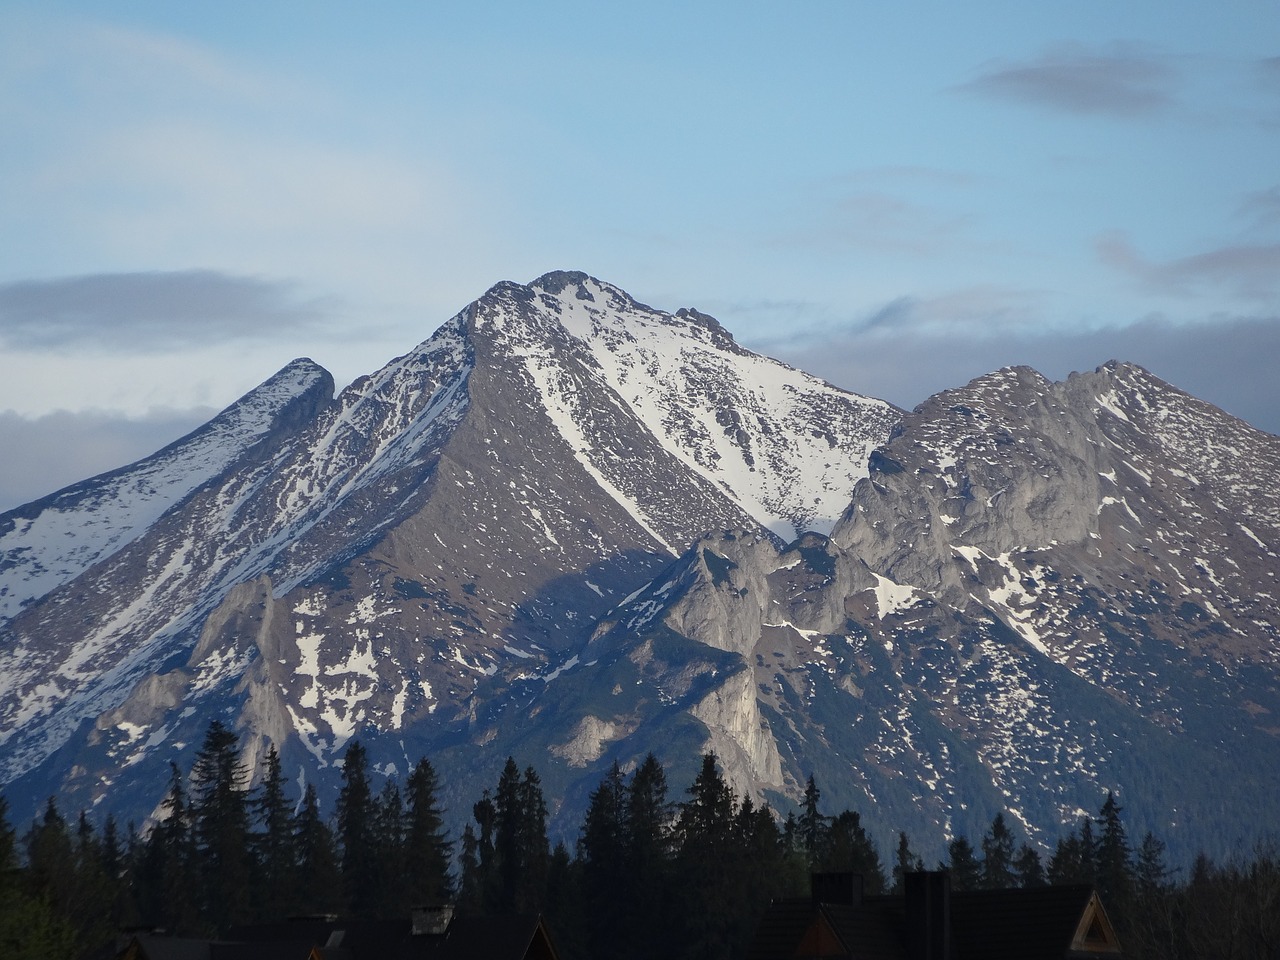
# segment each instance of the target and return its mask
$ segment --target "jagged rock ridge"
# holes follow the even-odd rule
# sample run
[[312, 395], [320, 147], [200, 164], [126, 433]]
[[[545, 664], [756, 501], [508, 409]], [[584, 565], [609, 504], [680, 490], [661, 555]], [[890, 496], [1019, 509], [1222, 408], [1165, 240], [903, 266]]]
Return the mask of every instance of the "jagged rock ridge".
[[[62, 791], [81, 802], [112, 802], [151, 787], [156, 765], [191, 747], [210, 714], [225, 710], [246, 733], [250, 759], [268, 742], [276, 743], [299, 771], [328, 764], [357, 732], [381, 731], [399, 756], [465, 724], [485, 705], [477, 685], [497, 687], [554, 671], [598, 615], [658, 571], [705, 530], [740, 525], [785, 538], [804, 528], [830, 529], [900, 412], [741, 349], [715, 321], [695, 311], [663, 314], [584, 274], [558, 273], [526, 285], [500, 283], [410, 353], [320, 403], [327, 374], [295, 383], [285, 430], [191, 478], [181, 496], [148, 504], [153, 516], [28, 602], [4, 628], [0, 714], [5, 779]], [[22, 555], [21, 532], [42, 522], [49, 508], [37, 502], [6, 558]], [[85, 502], [85, 514], [111, 516], [111, 505]], [[223, 416], [233, 415], [271, 389], [270, 382]]]
[[[151, 464], [195, 463], [165, 454], [79, 489], [136, 491], [95, 500], [66, 492], [1, 517], [0, 597], [18, 597], [0, 631], [0, 757], [7, 791], [32, 808], [51, 792], [136, 816], [154, 802], [168, 759], [188, 760], [212, 715], [241, 729], [249, 761], [275, 743], [294, 778], [333, 791], [339, 752], [359, 735], [380, 773], [395, 776], [424, 754], [443, 772], [446, 800], [460, 819], [509, 754], [538, 767], [561, 826], [571, 828], [604, 769], [654, 751], [671, 764], [671, 783], [687, 782], [702, 750], [715, 749], [740, 790], [787, 805], [814, 772], [831, 804], [858, 807], [884, 843], [905, 828], [924, 850], [961, 831], [975, 838], [1003, 808], [1036, 840], [1097, 805], [1107, 787], [1178, 852], [1229, 847], [1236, 825], [1276, 818], [1280, 784], [1276, 579], [1280, 546], [1280, 442], [1124, 363], [1054, 383], [1026, 368], [1005, 369], [934, 397], [908, 415], [744, 351], [718, 323], [693, 309], [664, 314], [585, 274], [556, 272], [527, 285], [500, 283], [417, 348], [339, 393], [315, 365], [297, 363], [221, 416], [254, 426], [154, 501], [139, 481]], [[46, 582], [28, 575], [57, 556], [33, 532], [76, 509], [75, 521], [117, 531]]]

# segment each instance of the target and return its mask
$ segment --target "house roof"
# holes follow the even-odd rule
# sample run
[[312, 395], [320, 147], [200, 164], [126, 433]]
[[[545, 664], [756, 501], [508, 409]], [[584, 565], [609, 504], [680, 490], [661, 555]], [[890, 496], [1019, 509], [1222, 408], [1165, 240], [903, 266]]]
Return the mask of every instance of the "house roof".
[[[1071, 956], [1084, 957], [1119, 952], [1119, 946], [1095, 892], [1088, 886], [1049, 887], [954, 894], [952, 898], [952, 928], [957, 960], [980, 956], [986, 960], [1059, 960]], [[1105, 924], [1100, 938], [1088, 939], [1088, 932], [1094, 921]], [[1114, 944], [1114, 949], [1106, 949], [1106, 943]]]
[[410, 920], [362, 921], [327, 918], [306, 918], [234, 928], [225, 941], [212, 946], [203, 941], [191, 941], [206, 946], [203, 954], [187, 956], [157, 956], [147, 953], [146, 960], [309, 960], [471, 960], [479, 956], [491, 960], [558, 960], [540, 915], [454, 918], [444, 933], [414, 935]]
[[[1077, 960], [1120, 956], [1120, 946], [1097, 894], [1090, 887], [1046, 887], [950, 894], [951, 960]], [[856, 960], [904, 960], [909, 922], [903, 897], [868, 897], [853, 905], [817, 904], [808, 899], [775, 901], [762, 919], [745, 960], [806, 960], [817, 957], [844, 957]]]

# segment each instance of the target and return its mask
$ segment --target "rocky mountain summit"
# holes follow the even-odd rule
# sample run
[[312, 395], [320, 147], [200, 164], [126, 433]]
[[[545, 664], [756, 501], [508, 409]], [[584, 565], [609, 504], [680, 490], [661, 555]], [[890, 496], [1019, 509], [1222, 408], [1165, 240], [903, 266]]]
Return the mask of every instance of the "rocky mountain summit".
[[[251, 760], [270, 741], [294, 761], [294, 770], [328, 767], [353, 735], [377, 729], [394, 742], [401, 769], [410, 743], [426, 746], [483, 707], [477, 685], [555, 672], [601, 612], [649, 579], [707, 529], [755, 527], [781, 542], [803, 529], [830, 530], [900, 412], [884, 402], [859, 397], [739, 347], [718, 323], [697, 311], [658, 312], [583, 274], [556, 273], [526, 285], [500, 283], [408, 354], [329, 399], [316, 396], [333, 383], [312, 365], [297, 362], [174, 450], [4, 515], [3, 596], [13, 598], [0, 642], [0, 738], [4, 780], [65, 793], [77, 803], [140, 803], [170, 756], [188, 749], [211, 714], [225, 711], [245, 733]], [[49, 570], [53, 524], [120, 530], [42, 580], [27, 572]], [[261, 407], [257, 432], [223, 443], [221, 460], [188, 452]], [[165, 486], [152, 481], [157, 462], [175, 476]]]
[[960, 831], [976, 837], [1002, 808], [1044, 842], [1114, 789], [1135, 816], [1181, 851], [1225, 848], [1280, 813], [1280, 611], [1277, 607], [1280, 442], [1126, 363], [1052, 382], [1025, 367], [1000, 370], [903, 413], [742, 349], [717, 321], [694, 310], [657, 311], [582, 273], [553, 273], [526, 285], [499, 283], [414, 350], [333, 396], [327, 373], [299, 360], [188, 438], [144, 461], [0, 516], [0, 776], [16, 812], [27, 814], [48, 794], [141, 818], [153, 809], [170, 759], [186, 766], [210, 717], [238, 729], [251, 764], [274, 743], [293, 778], [333, 790], [344, 745], [359, 736], [381, 775], [402, 775], [417, 756], [431, 756], [459, 820], [510, 754], [537, 767], [562, 823], [573, 824], [604, 769], [657, 752], [678, 784], [712, 748], [741, 791], [789, 807], [812, 772], [833, 804], [858, 808], [883, 841], [905, 828], [925, 850]]
[[[812, 771], [837, 803], [852, 805], [883, 832], [980, 836], [996, 810], [1006, 810], [1030, 837], [1050, 842], [1060, 826], [1094, 810], [1107, 789], [1115, 789], [1136, 817], [1184, 856], [1204, 847], [1227, 849], [1250, 834], [1250, 823], [1275, 824], [1280, 793], [1280, 614], [1275, 600], [1280, 521], [1272, 476], [1280, 464], [1280, 440], [1249, 427], [1131, 365], [1112, 364], [1056, 384], [1025, 368], [1003, 370], [932, 398], [904, 418], [893, 437], [870, 457], [871, 470], [829, 538], [809, 534], [783, 550], [761, 537], [734, 533], [707, 539], [628, 604], [610, 613], [593, 641], [610, 671], [624, 658], [673, 700], [701, 662], [694, 714], [735, 778], [768, 796], [795, 797]], [[701, 657], [685, 652], [654, 672], [654, 650], [692, 640]], [[607, 713], [592, 721], [591, 730], [610, 729]]]

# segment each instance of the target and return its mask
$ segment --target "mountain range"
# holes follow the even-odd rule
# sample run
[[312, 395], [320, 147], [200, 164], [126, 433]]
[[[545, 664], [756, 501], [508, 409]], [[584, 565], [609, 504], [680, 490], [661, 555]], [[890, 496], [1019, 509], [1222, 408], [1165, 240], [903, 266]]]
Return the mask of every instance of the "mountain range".
[[812, 773], [830, 804], [856, 808], [883, 843], [904, 829], [927, 851], [960, 832], [974, 838], [1004, 809], [1030, 839], [1046, 844], [1114, 789], [1133, 817], [1183, 856], [1251, 839], [1280, 813], [1279, 441], [1131, 365], [1113, 362], [1055, 384], [1029, 368], [1007, 368], [935, 396], [908, 413], [744, 350], [716, 320], [695, 310], [658, 311], [583, 273], [550, 273], [526, 285], [500, 282], [410, 352], [336, 393], [328, 372], [298, 359], [189, 436], [143, 460], [0, 515], [0, 783], [20, 823], [52, 794], [70, 811], [82, 807], [140, 821], [156, 810], [171, 760], [187, 768], [211, 718], [237, 730], [252, 768], [274, 744], [290, 776], [333, 798], [343, 749], [358, 737], [380, 776], [403, 776], [420, 755], [440, 769], [445, 800], [459, 823], [510, 754], [539, 770], [559, 829], [571, 831], [605, 769], [657, 753], [674, 785], [689, 781], [704, 750], [714, 750], [738, 790], [790, 810]]

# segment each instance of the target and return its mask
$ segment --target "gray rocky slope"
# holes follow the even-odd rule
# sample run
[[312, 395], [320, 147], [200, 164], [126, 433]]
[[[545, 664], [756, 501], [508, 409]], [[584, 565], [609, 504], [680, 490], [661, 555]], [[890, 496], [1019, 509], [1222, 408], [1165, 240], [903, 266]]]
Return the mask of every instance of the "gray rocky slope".
[[[1138, 827], [1155, 829], [1178, 852], [1220, 850], [1278, 820], [1280, 753], [1276, 579], [1280, 541], [1280, 442], [1130, 365], [1116, 363], [1056, 384], [1025, 368], [1003, 370], [934, 397], [908, 415], [743, 351], [715, 321], [695, 311], [662, 314], [583, 274], [551, 274], [527, 286], [499, 284], [415, 350], [327, 401], [310, 364], [281, 427], [182, 486], [142, 524], [25, 601], [0, 632], [0, 761], [15, 810], [33, 809], [49, 793], [138, 816], [155, 806], [170, 758], [186, 765], [212, 716], [240, 729], [250, 763], [275, 743], [291, 776], [333, 791], [341, 749], [357, 735], [386, 776], [427, 754], [443, 773], [446, 801], [460, 820], [510, 754], [540, 770], [558, 824], [570, 831], [606, 766], [658, 753], [674, 786], [691, 781], [700, 752], [714, 748], [739, 789], [785, 807], [814, 773], [831, 807], [857, 807], [885, 848], [902, 828], [927, 852], [960, 831], [975, 839], [1002, 808], [1041, 842], [1116, 789]], [[74, 489], [1, 518], [0, 593], [41, 543], [20, 540], [54, 504], [89, 523], [111, 512]]]
[[[277, 744], [296, 779], [335, 780], [333, 764], [352, 736], [360, 735], [387, 774], [463, 732], [492, 697], [529, 677], [554, 678], [598, 615], [653, 576], [706, 530], [744, 525], [781, 542], [804, 529], [830, 529], [900, 412], [741, 349], [715, 320], [693, 311], [660, 313], [583, 274], [549, 274], [528, 286], [500, 283], [414, 350], [328, 400], [316, 394], [332, 381], [301, 362], [277, 418], [205, 470], [189, 469], [162, 500], [148, 500], [147, 463], [121, 472], [148, 522], [114, 522], [117, 499], [102, 499], [98, 479], [0, 518], [6, 541], [0, 583], [17, 599], [0, 631], [0, 771], [17, 811], [53, 791], [69, 804], [149, 812], [170, 759], [187, 762], [209, 719], [219, 715], [244, 733], [247, 759], [254, 764], [267, 743]], [[129, 533], [101, 540], [94, 554], [35, 585], [28, 557], [50, 555], [52, 516], [67, 528], [114, 524]], [[276, 377], [222, 416], [231, 418], [275, 391]]]
[[[686, 738], [714, 745], [737, 782], [791, 803], [813, 772], [833, 805], [859, 808], [885, 844], [902, 828], [933, 849], [958, 832], [977, 839], [1001, 809], [1044, 844], [1115, 789], [1139, 828], [1155, 830], [1181, 859], [1201, 849], [1222, 853], [1280, 823], [1280, 653], [1276, 581], [1280, 566], [1280, 503], [1272, 480], [1280, 466], [1280, 438], [1259, 432], [1129, 364], [1110, 364], [1056, 384], [1025, 368], [1003, 370], [932, 398], [911, 414], [871, 459], [872, 470], [829, 538], [810, 535], [782, 550], [760, 535], [738, 532], [708, 538], [634, 598], [605, 617], [583, 656], [599, 676], [577, 675], [580, 693], [546, 746], [582, 763], [598, 756], [629, 760], [650, 742], [681, 736], [690, 715], [702, 724]], [[652, 717], [634, 704], [646, 696], [656, 704]]]

